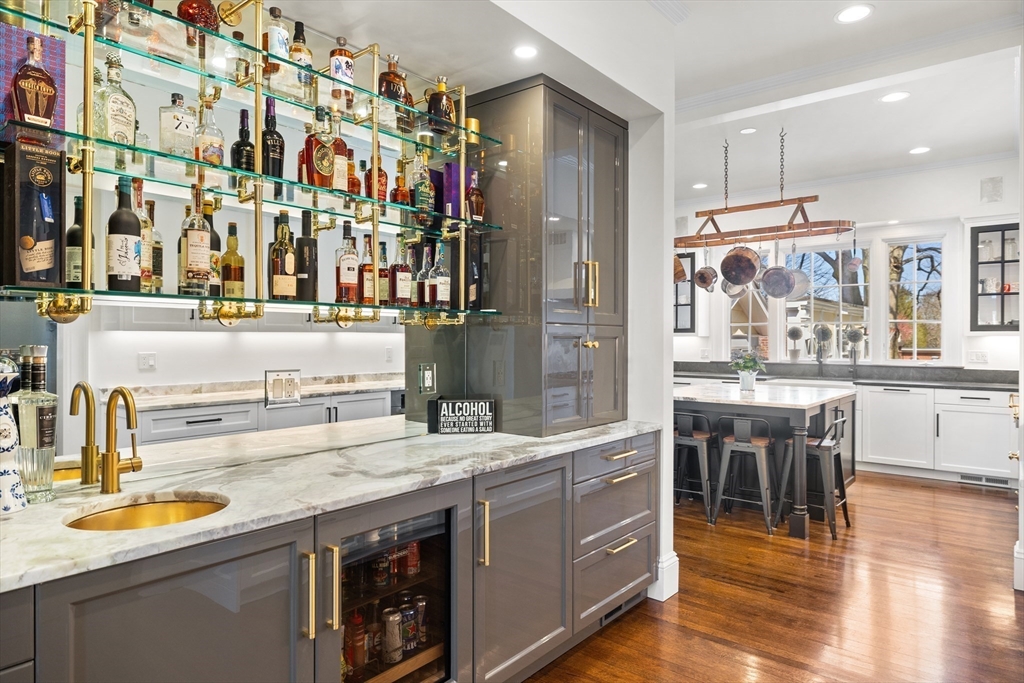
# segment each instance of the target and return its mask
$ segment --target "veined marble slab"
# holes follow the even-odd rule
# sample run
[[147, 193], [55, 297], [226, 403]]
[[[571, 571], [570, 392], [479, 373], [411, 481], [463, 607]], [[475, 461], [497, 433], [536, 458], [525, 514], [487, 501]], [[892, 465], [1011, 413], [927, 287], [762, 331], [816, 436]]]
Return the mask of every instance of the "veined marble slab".
[[707, 384], [675, 387], [673, 391], [674, 400], [710, 403], [767, 407], [807, 409], [856, 394], [856, 388], [813, 387], [809, 386], [791, 386], [774, 382], [755, 385], [754, 392], [741, 392], [738, 384]]
[[[142, 472], [122, 474], [120, 494], [103, 495], [96, 484], [84, 490], [78, 483], [58, 484], [56, 500], [0, 517], [0, 593], [48, 581], [369, 502], [661, 429], [658, 424], [626, 421], [543, 438], [504, 434], [468, 435], [426, 435], [426, 425], [406, 422], [404, 415], [144, 446], [138, 451], [145, 464]], [[140, 530], [108, 532], [73, 530], [63, 524], [86, 514], [139, 502], [198, 498], [229, 501], [227, 508], [206, 517], [174, 525]]]

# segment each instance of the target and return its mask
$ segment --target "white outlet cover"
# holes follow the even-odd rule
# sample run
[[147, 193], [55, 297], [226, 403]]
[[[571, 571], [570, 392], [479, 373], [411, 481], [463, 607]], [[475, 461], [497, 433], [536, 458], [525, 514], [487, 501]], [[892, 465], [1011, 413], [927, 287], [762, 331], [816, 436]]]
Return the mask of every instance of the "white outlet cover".
[[145, 371], [156, 370], [157, 355], [156, 352], [139, 352], [137, 357], [138, 359], [138, 369]]
[[385, 347], [385, 362], [389, 363], [393, 361], [393, 348], [389, 346], [390, 347]]

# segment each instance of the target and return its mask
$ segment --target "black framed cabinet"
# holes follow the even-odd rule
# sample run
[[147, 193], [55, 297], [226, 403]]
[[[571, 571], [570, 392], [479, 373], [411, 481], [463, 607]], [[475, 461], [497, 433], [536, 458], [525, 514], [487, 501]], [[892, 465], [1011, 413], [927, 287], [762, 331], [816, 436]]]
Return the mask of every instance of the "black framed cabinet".
[[1020, 240], [1019, 223], [988, 226], [975, 226], [971, 230], [970, 265], [970, 289], [971, 331], [1019, 331], [1020, 291]]

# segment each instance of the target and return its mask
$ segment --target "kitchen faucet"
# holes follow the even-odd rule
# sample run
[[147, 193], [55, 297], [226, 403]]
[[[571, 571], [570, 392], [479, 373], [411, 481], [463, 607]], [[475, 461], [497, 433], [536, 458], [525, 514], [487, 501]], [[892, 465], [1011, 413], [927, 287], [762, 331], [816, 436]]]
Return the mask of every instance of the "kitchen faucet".
[[136, 434], [133, 430], [131, 434], [132, 452], [132, 458], [122, 460], [119, 453], [116, 449], [117, 436], [116, 431], [116, 422], [118, 397], [124, 400], [126, 412], [126, 423], [128, 429], [135, 430], [137, 426], [137, 413], [133, 395], [127, 388], [120, 386], [112, 390], [108, 399], [106, 427], [107, 439], [107, 449], [101, 455], [101, 493], [120, 493], [120, 473], [129, 471], [136, 472], [142, 469], [142, 460], [137, 455]]
[[81, 449], [81, 485], [92, 485], [99, 481], [99, 466], [100, 460], [99, 451], [95, 438], [95, 404], [94, 393], [90, 384], [85, 381], [79, 381], [74, 387], [71, 397], [70, 415], [77, 416], [79, 412], [80, 399], [84, 394], [85, 400], [85, 418], [86, 422], [85, 443]]

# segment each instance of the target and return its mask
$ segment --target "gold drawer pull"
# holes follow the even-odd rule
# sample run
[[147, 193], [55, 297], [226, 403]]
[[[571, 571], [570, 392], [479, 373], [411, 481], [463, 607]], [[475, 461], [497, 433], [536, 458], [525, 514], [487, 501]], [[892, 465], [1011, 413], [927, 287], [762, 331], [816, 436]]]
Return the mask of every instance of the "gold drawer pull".
[[613, 455], [602, 455], [601, 459], [608, 461], [615, 461], [629, 457], [629, 456], [637, 454], [638, 451], [634, 449], [617, 454]]
[[316, 632], [315, 627], [316, 586], [316, 552], [302, 553], [308, 562], [308, 579], [309, 583], [308, 628], [304, 635], [311, 640], [315, 639]]
[[639, 472], [631, 472], [631, 473], [615, 478], [607, 478], [603, 480], [607, 484], [616, 484], [625, 480], [630, 479], [639, 475]]
[[637, 543], [639, 539], [633, 538], [629, 538], [626, 543], [617, 548], [610, 548], [606, 551], [608, 555], [612, 555], [616, 554]]
[[340, 547], [335, 545], [327, 545], [326, 548], [332, 553], [333, 585], [332, 618], [327, 621], [328, 625], [334, 630], [339, 630], [340, 626], [340, 594], [339, 581], [340, 583], [339, 569]]
[[1009, 455], [1009, 459], [1012, 460], [1018, 460], [1020, 459], [1019, 452], [1010, 452]]
[[490, 566], [490, 501], [486, 500], [480, 500], [478, 501], [483, 507], [483, 557], [477, 560], [479, 564], [485, 567]]

